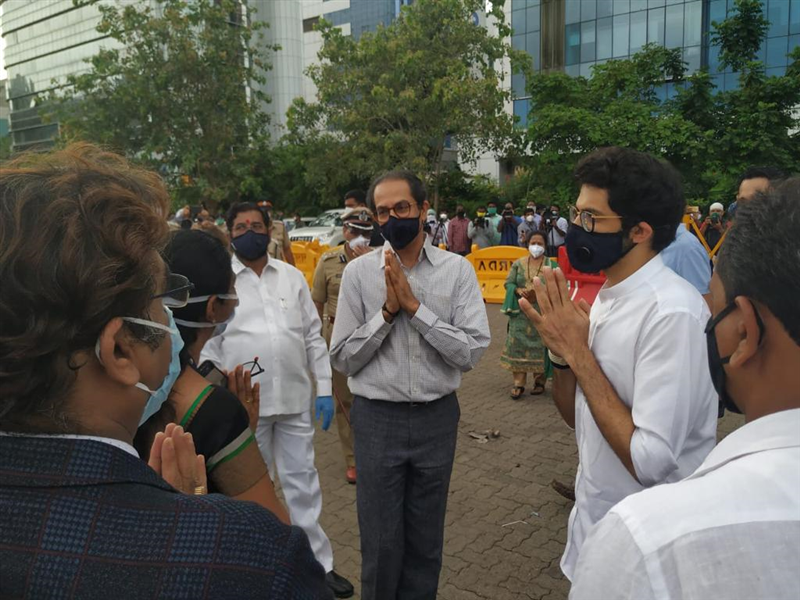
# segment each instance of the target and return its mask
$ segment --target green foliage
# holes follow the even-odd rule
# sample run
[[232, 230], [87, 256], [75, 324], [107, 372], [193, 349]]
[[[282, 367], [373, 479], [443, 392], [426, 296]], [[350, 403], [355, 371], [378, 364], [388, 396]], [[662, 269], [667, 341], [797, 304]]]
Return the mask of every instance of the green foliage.
[[[731, 201], [738, 176], [747, 166], [769, 164], [793, 171], [800, 170], [800, 120], [794, 108], [800, 105], [800, 51], [795, 50], [790, 67], [784, 77], [765, 77], [764, 65], [753, 60], [766, 32], [759, 1], [738, 0], [739, 12], [717, 26], [716, 40], [723, 40], [728, 65], [743, 65], [739, 89], [723, 92], [715, 90], [710, 74], [703, 70], [686, 77], [680, 49], [672, 50], [650, 45], [628, 60], [611, 61], [594, 67], [592, 79], [570, 77], [563, 73], [536, 73], [527, 83], [532, 105], [524, 147], [530, 158], [521, 162], [525, 168], [515, 184], [519, 188], [548, 190], [553, 201], [560, 204], [574, 200], [576, 191], [571, 174], [581, 156], [599, 147], [619, 144], [668, 159], [683, 175], [688, 202], [704, 205], [717, 200]], [[668, 82], [679, 90], [675, 99], [660, 101], [656, 91]]]
[[205, 201], [212, 205], [230, 203], [252, 184], [253, 165], [258, 156], [254, 143], [266, 137], [267, 117], [260, 105], [268, 100], [257, 88], [270, 66], [266, 53], [278, 49], [259, 42], [263, 24], [243, 22], [243, 4], [237, 0], [157, 0], [156, 7], [147, 2], [123, 5], [97, 4], [102, 17], [97, 31], [115, 42], [90, 59], [90, 71], [67, 78], [67, 86], [53, 93], [45, 104], [50, 117], [60, 121], [62, 140], [80, 138], [103, 144], [159, 170], [173, 187], [177, 203]]
[[490, 14], [499, 21], [497, 37], [471, 22], [472, 12], [485, 10], [485, 0], [418, 0], [411, 7], [404, 7], [401, 16], [388, 27], [379, 27], [375, 33], [364, 33], [357, 42], [323, 20], [318, 27], [324, 43], [319, 55], [320, 63], [307, 70], [318, 91], [316, 103], [297, 100], [289, 112], [290, 141], [312, 147], [305, 176], [309, 185], [329, 196], [352, 179], [367, 181], [380, 172], [399, 167], [411, 169], [427, 179], [437, 202], [439, 185], [455, 161], [447, 145], [456, 139], [458, 157], [463, 161], [473, 161], [486, 149], [504, 155], [514, 146], [513, 118], [502, 110], [511, 93], [499, 85], [504, 75], [497, 66], [510, 57], [517, 70], [529, 70], [529, 57], [511, 49], [508, 42], [511, 31], [505, 23], [500, 4], [495, 2]]
[[715, 30], [711, 44], [720, 46], [720, 65], [723, 70], [743, 71], [747, 70], [749, 64], [756, 61], [757, 53], [769, 27], [769, 21], [763, 16], [762, 0], [735, 0], [735, 14], [721, 23], [711, 22]]
[[7, 136], [0, 137], [0, 161], [5, 161], [11, 157], [12, 137], [9, 135], [5, 135]]

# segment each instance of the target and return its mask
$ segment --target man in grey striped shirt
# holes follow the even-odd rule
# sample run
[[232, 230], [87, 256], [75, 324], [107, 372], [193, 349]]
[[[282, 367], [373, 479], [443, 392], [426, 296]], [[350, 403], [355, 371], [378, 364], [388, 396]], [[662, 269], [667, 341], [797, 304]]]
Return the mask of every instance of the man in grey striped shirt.
[[473, 368], [491, 342], [485, 307], [474, 271], [466, 259], [426, 244], [422, 224], [429, 206], [423, 183], [410, 172], [394, 171], [375, 180], [368, 193], [368, 202], [373, 206], [386, 243], [382, 251], [373, 252], [350, 262], [344, 271], [331, 343], [332, 366], [349, 376], [349, 385], [355, 397], [351, 417], [359, 475], [357, 498], [362, 557], [362, 598], [366, 600], [392, 600], [396, 598], [436, 598], [441, 565], [446, 502], [454, 457], [460, 412], [455, 392], [461, 383], [461, 374]]

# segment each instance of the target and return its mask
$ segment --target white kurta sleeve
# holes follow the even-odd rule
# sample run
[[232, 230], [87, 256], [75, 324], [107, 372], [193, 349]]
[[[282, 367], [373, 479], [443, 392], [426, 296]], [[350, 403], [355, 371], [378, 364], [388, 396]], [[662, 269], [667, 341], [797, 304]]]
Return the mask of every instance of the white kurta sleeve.
[[318, 396], [332, 396], [332, 373], [327, 344], [321, 334], [321, 321], [313, 301], [308, 287], [303, 279], [299, 289], [299, 303], [302, 313], [305, 343], [308, 364], [316, 379]]

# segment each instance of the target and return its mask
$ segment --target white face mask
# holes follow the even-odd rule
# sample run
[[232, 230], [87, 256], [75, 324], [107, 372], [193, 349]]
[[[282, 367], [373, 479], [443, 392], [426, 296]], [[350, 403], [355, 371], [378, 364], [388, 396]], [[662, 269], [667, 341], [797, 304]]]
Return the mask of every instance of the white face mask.
[[447, 214], [443, 213], [441, 214], [440, 215], [440, 219], [443, 220], [447, 220]]
[[533, 223], [534, 221], [535, 220], [533, 215], [527, 215], [525, 218], [528, 223]]
[[536, 259], [540, 257], [544, 254], [545, 250], [541, 245], [535, 244], [531, 244], [529, 247], [529, 251], [532, 257]]
[[361, 247], [368, 246], [371, 241], [362, 236], [360, 236], [353, 239], [348, 242], [349, 247], [354, 250]]

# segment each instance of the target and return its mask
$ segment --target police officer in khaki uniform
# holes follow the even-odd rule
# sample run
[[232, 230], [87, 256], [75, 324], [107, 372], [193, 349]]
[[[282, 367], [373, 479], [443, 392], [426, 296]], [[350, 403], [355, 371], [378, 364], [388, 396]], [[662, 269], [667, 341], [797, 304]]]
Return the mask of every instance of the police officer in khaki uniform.
[[296, 267], [295, 260], [291, 247], [291, 243], [285, 225], [282, 220], [272, 218], [273, 206], [270, 201], [262, 201], [257, 204], [266, 209], [270, 217], [271, 224], [270, 233], [270, 241], [268, 247], [268, 255]]
[[[356, 207], [347, 210], [342, 216], [343, 226], [344, 244], [323, 254], [315, 270], [312, 287], [312, 298], [322, 320], [324, 337], [329, 346], [334, 322], [342, 274], [348, 262], [372, 250], [369, 245], [373, 229], [373, 214], [367, 207]], [[354, 484], [356, 480], [356, 468], [354, 456], [352, 432], [349, 421], [349, 415], [353, 398], [347, 384], [347, 377], [333, 369], [333, 391], [336, 399], [337, 413], [336, 418], [341, 443], [347, 466], [346, 475], [347, 481]]]

